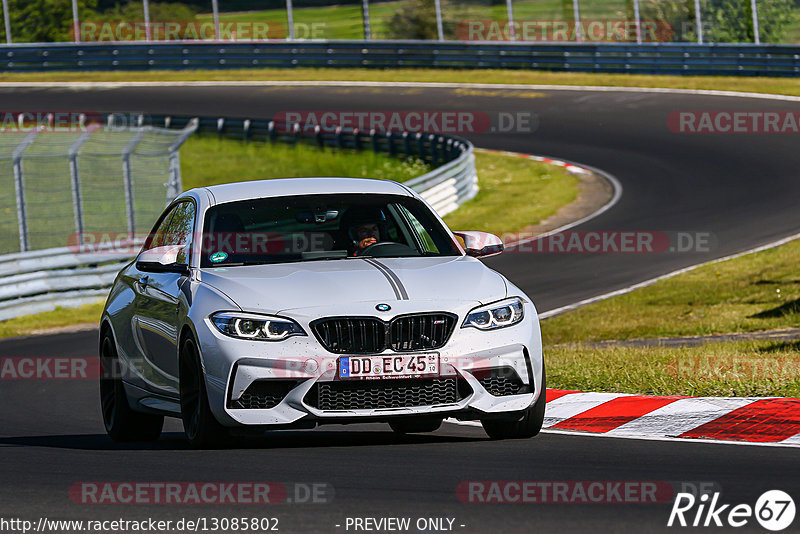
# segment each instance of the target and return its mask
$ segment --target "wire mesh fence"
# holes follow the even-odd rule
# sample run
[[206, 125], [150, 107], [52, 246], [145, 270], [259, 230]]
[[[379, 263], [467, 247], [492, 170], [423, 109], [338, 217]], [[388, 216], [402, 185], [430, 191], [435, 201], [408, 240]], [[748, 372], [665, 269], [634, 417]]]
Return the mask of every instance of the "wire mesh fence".
[[80, 245], [91, 235], [146, 232], [167, 203], [180, 191], [179, 147], [197, 126], [193, 122], [181, 131], [130, 124], [127, 120], [121, 125], [119, 116], [104, 117], [103, 123], [87, 122], [86, 115], [67, 121], [54, 121], [51, 114], [47, 121], [26, 122], [31, 114], [16, 114], [13, 121], [5, 121], [0, 133], [0, 255], [10, 253]]
[[354, 40], [369, 39], [554, 42], [615, 42], [748, 43], [797, 44], [800, 40], [800, 2], [796, 0], [269, 0], [245, 2], [238, 0], [188, 0], [179, 5], [158, 4], [158, 9], [144, 11], [144, 0], [131, 0], [124, 9], [108, 9], [108, 2], [101, 2], [96, 9], [78, 8], [74, 20], [67, 20], [69, 13], [61, 11], [62, 20], [50, 27], [38, 28], [31, 24], [17, 4], [12, 3], [0, 27], [0, 41], [19, 43], [62, 41], [86, 42], [137, 41], [228, 42], [232, 41], [317, 40]]

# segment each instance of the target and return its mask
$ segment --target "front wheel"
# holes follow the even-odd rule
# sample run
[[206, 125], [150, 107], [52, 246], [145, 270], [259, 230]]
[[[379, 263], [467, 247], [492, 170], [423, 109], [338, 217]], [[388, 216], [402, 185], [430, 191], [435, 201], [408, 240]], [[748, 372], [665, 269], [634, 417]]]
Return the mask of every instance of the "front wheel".
[[131, 409], [124, 388], [120, 365], [114, 341], [109, 331], [103, 335], [100, 346], [100, 355], [102, 371], [100, 382], [100, 391], [102, 415], [106, 432], [116, 442], [131, 442], [154, 441], [158, 439], [162, 431], [164, 420], [163, 416], [154, 415], [137, 412]]
[[222, 446], [229, 436], [228, 430], [217, 421], [210, 409], [206, 387], [200, 360], [199, 352], [193, 339], [189, 337], [183, 342], [180, 357], [179, 380], [180, 402], [181, 412], [185, 434], [193, 448], [212, 448]]
[[483, 427], [486, 433], [493, 439], [524, 439], [536, 436], [540, 431], [542, 427], [544, 418], [546, 401], [546, 378], [543, 366], [542, 373], [542, 385], [539, 397], [535, 403], [524, 411], [522, 418], [517, 421], [495, 421], [489, 420], [481, 421]]

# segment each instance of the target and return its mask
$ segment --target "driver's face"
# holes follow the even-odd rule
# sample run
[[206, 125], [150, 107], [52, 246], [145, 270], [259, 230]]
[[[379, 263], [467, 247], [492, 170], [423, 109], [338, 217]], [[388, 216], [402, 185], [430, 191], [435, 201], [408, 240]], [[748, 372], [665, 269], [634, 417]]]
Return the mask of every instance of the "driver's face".
[[355, 227], [355, 233], [359, 241], [368, 238], [375, 238], [376, 240], [380, 240], [378, 224], [374, 223], [364, 224]]

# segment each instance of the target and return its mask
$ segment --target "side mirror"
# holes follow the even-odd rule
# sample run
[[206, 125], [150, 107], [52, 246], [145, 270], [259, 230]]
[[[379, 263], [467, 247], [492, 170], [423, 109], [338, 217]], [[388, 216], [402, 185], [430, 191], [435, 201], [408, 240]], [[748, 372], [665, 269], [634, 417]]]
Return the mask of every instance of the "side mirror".
[[499, 254], [504, 251], [504, 245], [501, 239], [495, 235], [486, 232], [476, 231], [458, 231], [453, 233], [464, 241], [464, 248], [467, 255], [478, 258], [483, 257], [487, 257]]
[[136, 260], [136, 266], [140, 271], [149, 272], [170, 272], [187, 275], [190, 273], [189, 266], [184, 263], [177, 263], [178, 256], [184, 249], [187, 245], [168, 245], [147, 250], [141, 253]]

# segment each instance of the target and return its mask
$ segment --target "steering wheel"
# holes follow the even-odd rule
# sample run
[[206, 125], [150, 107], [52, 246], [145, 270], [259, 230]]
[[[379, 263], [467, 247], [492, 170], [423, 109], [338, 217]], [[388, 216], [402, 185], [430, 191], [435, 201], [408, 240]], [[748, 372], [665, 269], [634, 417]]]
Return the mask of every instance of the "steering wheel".
[[356, 252], [356, 256], [365, 255], [369, 253], [373, 253], [382, 247], [393, 246], [406, 246], [400, 243], [387, 241], [374, 243]]

